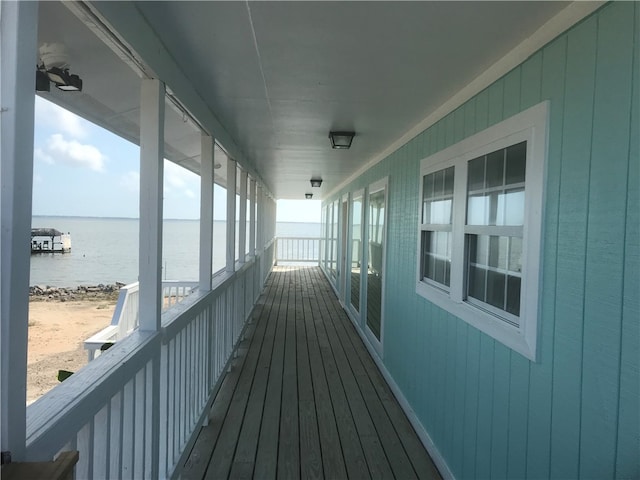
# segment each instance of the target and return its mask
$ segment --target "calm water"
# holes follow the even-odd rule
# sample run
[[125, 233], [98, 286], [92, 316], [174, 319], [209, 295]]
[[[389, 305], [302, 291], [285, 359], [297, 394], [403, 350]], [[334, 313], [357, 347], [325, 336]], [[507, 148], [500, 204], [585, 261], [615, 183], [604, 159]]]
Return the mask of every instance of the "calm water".
[[[71, 234], [72, 252], [67, 254], [40, 254], [31, 256], [30, 285], [46, 285], [70, 287], [81, 285], [107, 284], [116, 282], [129, 283], [138, 280], [138, 219], [33, 216], [32, 227], [51, 227]], [[173, 280], [198, 280], [199, 220], [165, 220], [163, 243], [163, 278]], [[282, 223], [278, 222], [275, 233], [280, 236], [320, 236], [320, 223]], [[214, 222], [214, 248], [213, 271], [224, 268], [226, 243], [225, 222]]]

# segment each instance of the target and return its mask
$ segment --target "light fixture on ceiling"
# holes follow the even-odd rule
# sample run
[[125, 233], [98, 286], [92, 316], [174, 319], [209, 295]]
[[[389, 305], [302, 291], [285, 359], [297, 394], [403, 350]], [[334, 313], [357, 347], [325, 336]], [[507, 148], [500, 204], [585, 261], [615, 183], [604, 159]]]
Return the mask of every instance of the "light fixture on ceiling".
[[311, 187], [321, 187], [322, 181], [322, 179], [316, 178], [312, 178], [310, 181]]
[[79, 76], [75, 74], [70, 74], [68, 69], [63, 69], [56, 67], [52, 67], [46, 71], [49, 78], [56, 86], [59, 89], [63, 91], [82, 91], [83, 83]]
[[50, 91], [50, 87], [49, 82], [53, 82], [57, 88], [63, 91], [82, 91], [83, 83], [79, 76], [69, 72], [69, 65], [65, 47], [63, 44], [57, 43], [50, 44], [44, 43], [39, 47], [40, 59], [40, 63], [37, 67], [36, 74], [36, 91]]
[[313, 195], [312, 193], [305, 193], [305, 198], [308, 199], [312, 199]]
[[333, 149], [349, 149], [351, 145], [355, 132], [335, 131], [329, 132], [329, 138]]

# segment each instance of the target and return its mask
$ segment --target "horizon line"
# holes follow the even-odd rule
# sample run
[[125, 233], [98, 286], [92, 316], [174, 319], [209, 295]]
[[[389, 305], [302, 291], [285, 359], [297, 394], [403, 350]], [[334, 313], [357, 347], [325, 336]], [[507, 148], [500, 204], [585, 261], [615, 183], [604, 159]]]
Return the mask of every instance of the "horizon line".
[[[139, 220], [139, 217], [110, 216], [82, 215], [72, 215], [50, 214], [32, 214], [32, 218], [37, 217], [73, 218], [94, 219], [103, 219], [126, 220]], [[178, 221], [200, 221], [200, 218], [163, 218], [163, 220]], [[317, 222], [311, 221], [295, 221], [297, 220], [285, 221], [276, 221], [276, 223], [307, 223], [322, 224], [321, 220]], [[222, 222], [226, 222], [226, 219], [214, 219], [214, 221]]]

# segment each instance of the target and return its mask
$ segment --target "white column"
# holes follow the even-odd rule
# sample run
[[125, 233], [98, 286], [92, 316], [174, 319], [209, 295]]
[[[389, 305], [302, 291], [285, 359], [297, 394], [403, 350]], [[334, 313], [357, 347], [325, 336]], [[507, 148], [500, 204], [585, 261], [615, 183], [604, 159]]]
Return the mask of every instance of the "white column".
[[30, 238], [32, 201], [35, 76], [37, 38], [38, 2], [16, 2], [0, 1], [0, 197], [0, 345], [1, 367], [0, 398], [1, 452], [11, 452], [13, 462], [25, 460], [26, 416], [26, 376], [28, 329], [28, 297], [30, 262]]
[[212, 281], [213, 234], [213, 210], [214, 200], [213, 196], [214, 174], [214, 141], [212, 137], [207, 135], [202, 135], [201, 140], [201, 192], [200, 215], [200, 255], [199, 278], [199, 287], [201, 291], [211, 291]]
[[245, 263], [246, 257], [246, 235], [247, 231], [246, 227], [247, 213], [247, 183], [248, 175], [246, 170], [241, 170], [240, 181], [240, 196], [239, 203], [240, 201], [239, 234], [239, 259], [240, 263]]
[[227, 213], [226, 226], [227, 230], [226, 247], [226, 272], [235, 272], [235, 246], [236, 204], [236, 162], [229, 157], [227, 160]]
[[250, 203], [250, 209], [249, 222], [250, 226], [249, 239], [249, 253], [252, 257], [256, 255], [256, 188], [256, 183], [255, 179], [251, 178], [250, 181], [249, 195]]
[[[162, 257], [163, 184], [164, 156], [164, 128], [165, 84], [155, 79], [143, 79], [141, 85], [140, 158], [139, 284], [139, 331], [158, 331], [161, 325], [162, 295], [161, 275]], [[150, 477], [157, 478], [159, 470], [159, 455], [160, 445], [159, 434], [160, 412], [160, 345], [153, 358], [151, 382], [151, 417], [150, 428], [148, 433], [151, 445], [151, 457], [148, 462], [151, 466]]]
[[165, 88], [163, 83], [155, 79], [144, 79], [141, 86], [140, 164], [139, 280], [140, 285], [139, 298], [139, 319], [141, 331], [155, 331], [160, 329], [162, 292], [161, 278], [162, 254], [163, 185]]
[[263, 231], [264, 223], [264, 198], [262, 186], [258, 184], [256, 189], [257, 205], [257, 237], [256, 254], [262, 254], [264, 247]]

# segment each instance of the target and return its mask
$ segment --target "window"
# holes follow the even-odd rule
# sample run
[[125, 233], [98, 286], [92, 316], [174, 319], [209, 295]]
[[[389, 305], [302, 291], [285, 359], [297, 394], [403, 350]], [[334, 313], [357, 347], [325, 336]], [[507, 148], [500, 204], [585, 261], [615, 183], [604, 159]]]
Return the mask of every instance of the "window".
[[423, 176], [422, 195], [422, 207], [421, 246], [422, 250], [421, 269], [421, 276], [423, 280], [448, 291], [450, 283], [452, 210], [453, 199], [454, 167], [452, 166]]
[[417, 293], [421, 295], [530, 359], [536, 359], [540, 248], [542, 220], [542, 199], [546, 143], [547, 102], [529, 109], [434, 155], [421, 161], [420, 189], [421, 209], [418, 244]]

